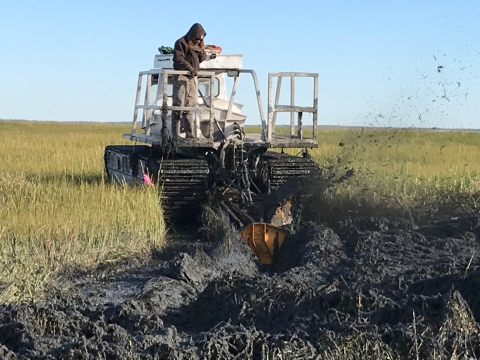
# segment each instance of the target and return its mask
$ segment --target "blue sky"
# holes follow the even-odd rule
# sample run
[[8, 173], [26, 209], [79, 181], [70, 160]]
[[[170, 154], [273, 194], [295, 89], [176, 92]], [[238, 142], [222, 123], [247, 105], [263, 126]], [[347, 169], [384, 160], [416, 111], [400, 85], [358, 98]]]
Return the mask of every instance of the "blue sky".
[[[152, 1], [148, 0], [126, 1], [83, 0], [53, 1], [0, 0], [0, 119], [15, 119], [73, 121], [132, 121], [137, 72], [150, 69], [158, 47], [162, 45], [173, 46], [174, 41], [185, 33], [194, 22], [200, 22], [207, 31], [206, 43], [220, 45], [225, 53], [240, 53], [244, 55], [244, 68], [253, 68], [258, 74], [264, 104], [267, 99], [267, 72], [302, 71], [319, 73], [319, 124], [469, 128], [480, 128], [480, 2], [476, 0], [452, 1], [387, 1], [383, 0], [341, 1], [261, 1]], [[244, 110], [250, 124], [260, 122], [250, 82], [246, 81], [241, 93], [236, 100], [245, 104]]]

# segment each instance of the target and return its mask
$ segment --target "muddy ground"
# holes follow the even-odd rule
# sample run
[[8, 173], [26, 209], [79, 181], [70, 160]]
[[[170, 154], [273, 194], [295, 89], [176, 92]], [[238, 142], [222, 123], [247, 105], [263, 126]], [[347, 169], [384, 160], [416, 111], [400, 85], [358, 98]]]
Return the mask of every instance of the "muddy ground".
[[171, 234], [167, 248], [146, 261], [131, 260], [82, 272], [73, 270], [55, 282], [47, 301], [22, 305], [0, 305], [0, 358], [127, 359], [395, 359], [467, 359], [480, 357], [480, 334], [478, 324], [480, 320], [480, 218], [475, 213], [419, 227], [409, 222], [378, 219], [347, 221], [332, 230], [312, 223], [304, 224], [282, 247], [276, 268], [264, 268], [256, 259], [240, 238], [226, 226], [217, 235], [217, 241], [199, 241], [196, 234]]

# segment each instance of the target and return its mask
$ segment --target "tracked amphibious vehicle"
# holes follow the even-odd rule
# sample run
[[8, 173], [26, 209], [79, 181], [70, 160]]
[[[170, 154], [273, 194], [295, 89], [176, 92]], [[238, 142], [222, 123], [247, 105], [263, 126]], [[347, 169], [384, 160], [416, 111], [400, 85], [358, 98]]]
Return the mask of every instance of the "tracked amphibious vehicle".
[[[189, 72], [173, 70], [173, 54], [155, 54], [153, 68], [139, 73], [131, 132], [122, 136], [133, 141], [133, 145], [111, 145], [106, 147], [104, 157], [107, 176], [110, 180], [133, 184], [152, 180], [160, 185], [161, 204], [167, 217], [183, 218], [195, 216], [213, 189], [221, 189], [222, 201], [226, 211], [243, 227], [257, 221], [277, 227], [291, 223], [290, 208], [277, 211], [268, 205], [277, 189], [289, 180], [311, 175], [319, 171], [318, 165], [309, 157], [307, 149], [318, 147], [316, 136], [317, 129], [318, 77], [317, 73], [285, 72], [268, 74], [268, 113], [265, 119], [256, 71], [242, 68], [242, 55], [222, 54], [218, 47], [206, 47], [207, 59], [201, 63], [196, 82], [199, 95], [197, 104], [193, 107], [172, 106], [172, 76]], [[250, 77], [253, 81], [253, 89], [257, 100], [260, 124], [258, 133], [245, 133], [246, 115], [242, 113], [242, 105], [234, 102], [240, 77]], [[172, 111], [195, 111], [195, 128], [191, 130], [196, 138], [186, 138], [172, 118]], [[297, 78], [309, 78], [313, 85], [311, 102], [308, 107], [295, 105], [295, 87]], [[289, 105], [279, 105], [283, 78], [289, 78]], [[277, 113], [290, 113], [290, 125], [276, 126]], [[304, 149], [301, 156], [295, 156], [271, 150], [288, 148]], [[258, 204], [264, 204], [271, 215], [262, 210], [260, 215], [254, 215], [244, 209], [259, 208]], [[288, 199], [292, 192], [286, 191], [281, 200], [274, 200], [281, 206], [292, 206]], [[251, 227], [241, 233], [252, 242], [256, 230]], [[304, 113], [310, 113], [312, 124], [303, 124]], [[265, 233], [273, 230], [263, 227], [263, 243], [268, 242]], [[231, 89], [227, 94], [228, 83]]]

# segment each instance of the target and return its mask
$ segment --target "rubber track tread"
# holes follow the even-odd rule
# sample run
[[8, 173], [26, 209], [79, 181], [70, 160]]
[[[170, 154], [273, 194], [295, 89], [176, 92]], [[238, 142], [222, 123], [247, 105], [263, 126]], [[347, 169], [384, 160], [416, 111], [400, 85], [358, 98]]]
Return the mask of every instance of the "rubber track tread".
[[311, 157], [302, 157], [286, 154], [278, 153], [267, 151], [263, 156], [264, 161], [266, 161], [268, 165], [269, 183], [271, 190], [274, 190], [291, 178], [296, 177], [304, 177], [321, 173], [317, 163]]
[[208, 194], [208, 185], [210, 174], [209, 166], [207, 161], [202, 159], [174, 159], [172, 160], [164, 160], [160, 162], [159, 177], [159, 183], [162, 188], [161, 194], [162, 206], [167, 215], [176, 217], [181, 216], [187, 216], [199, 211], [202, 204], [207, 198]]

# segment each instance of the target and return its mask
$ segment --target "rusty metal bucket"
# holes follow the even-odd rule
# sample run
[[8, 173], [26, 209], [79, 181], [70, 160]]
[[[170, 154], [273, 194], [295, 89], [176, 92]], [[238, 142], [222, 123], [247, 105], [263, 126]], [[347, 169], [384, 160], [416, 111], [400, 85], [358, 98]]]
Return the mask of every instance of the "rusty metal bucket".
[[265, 223], [251, 223], [241, 231], [241, 236], [247, 243], [251, 249], [257, 256], [263, 264], [269, 265], [273, 264], [276, 253], [288, 235], [290, 235], [289, 231], [282, 229], [282, 228]]

